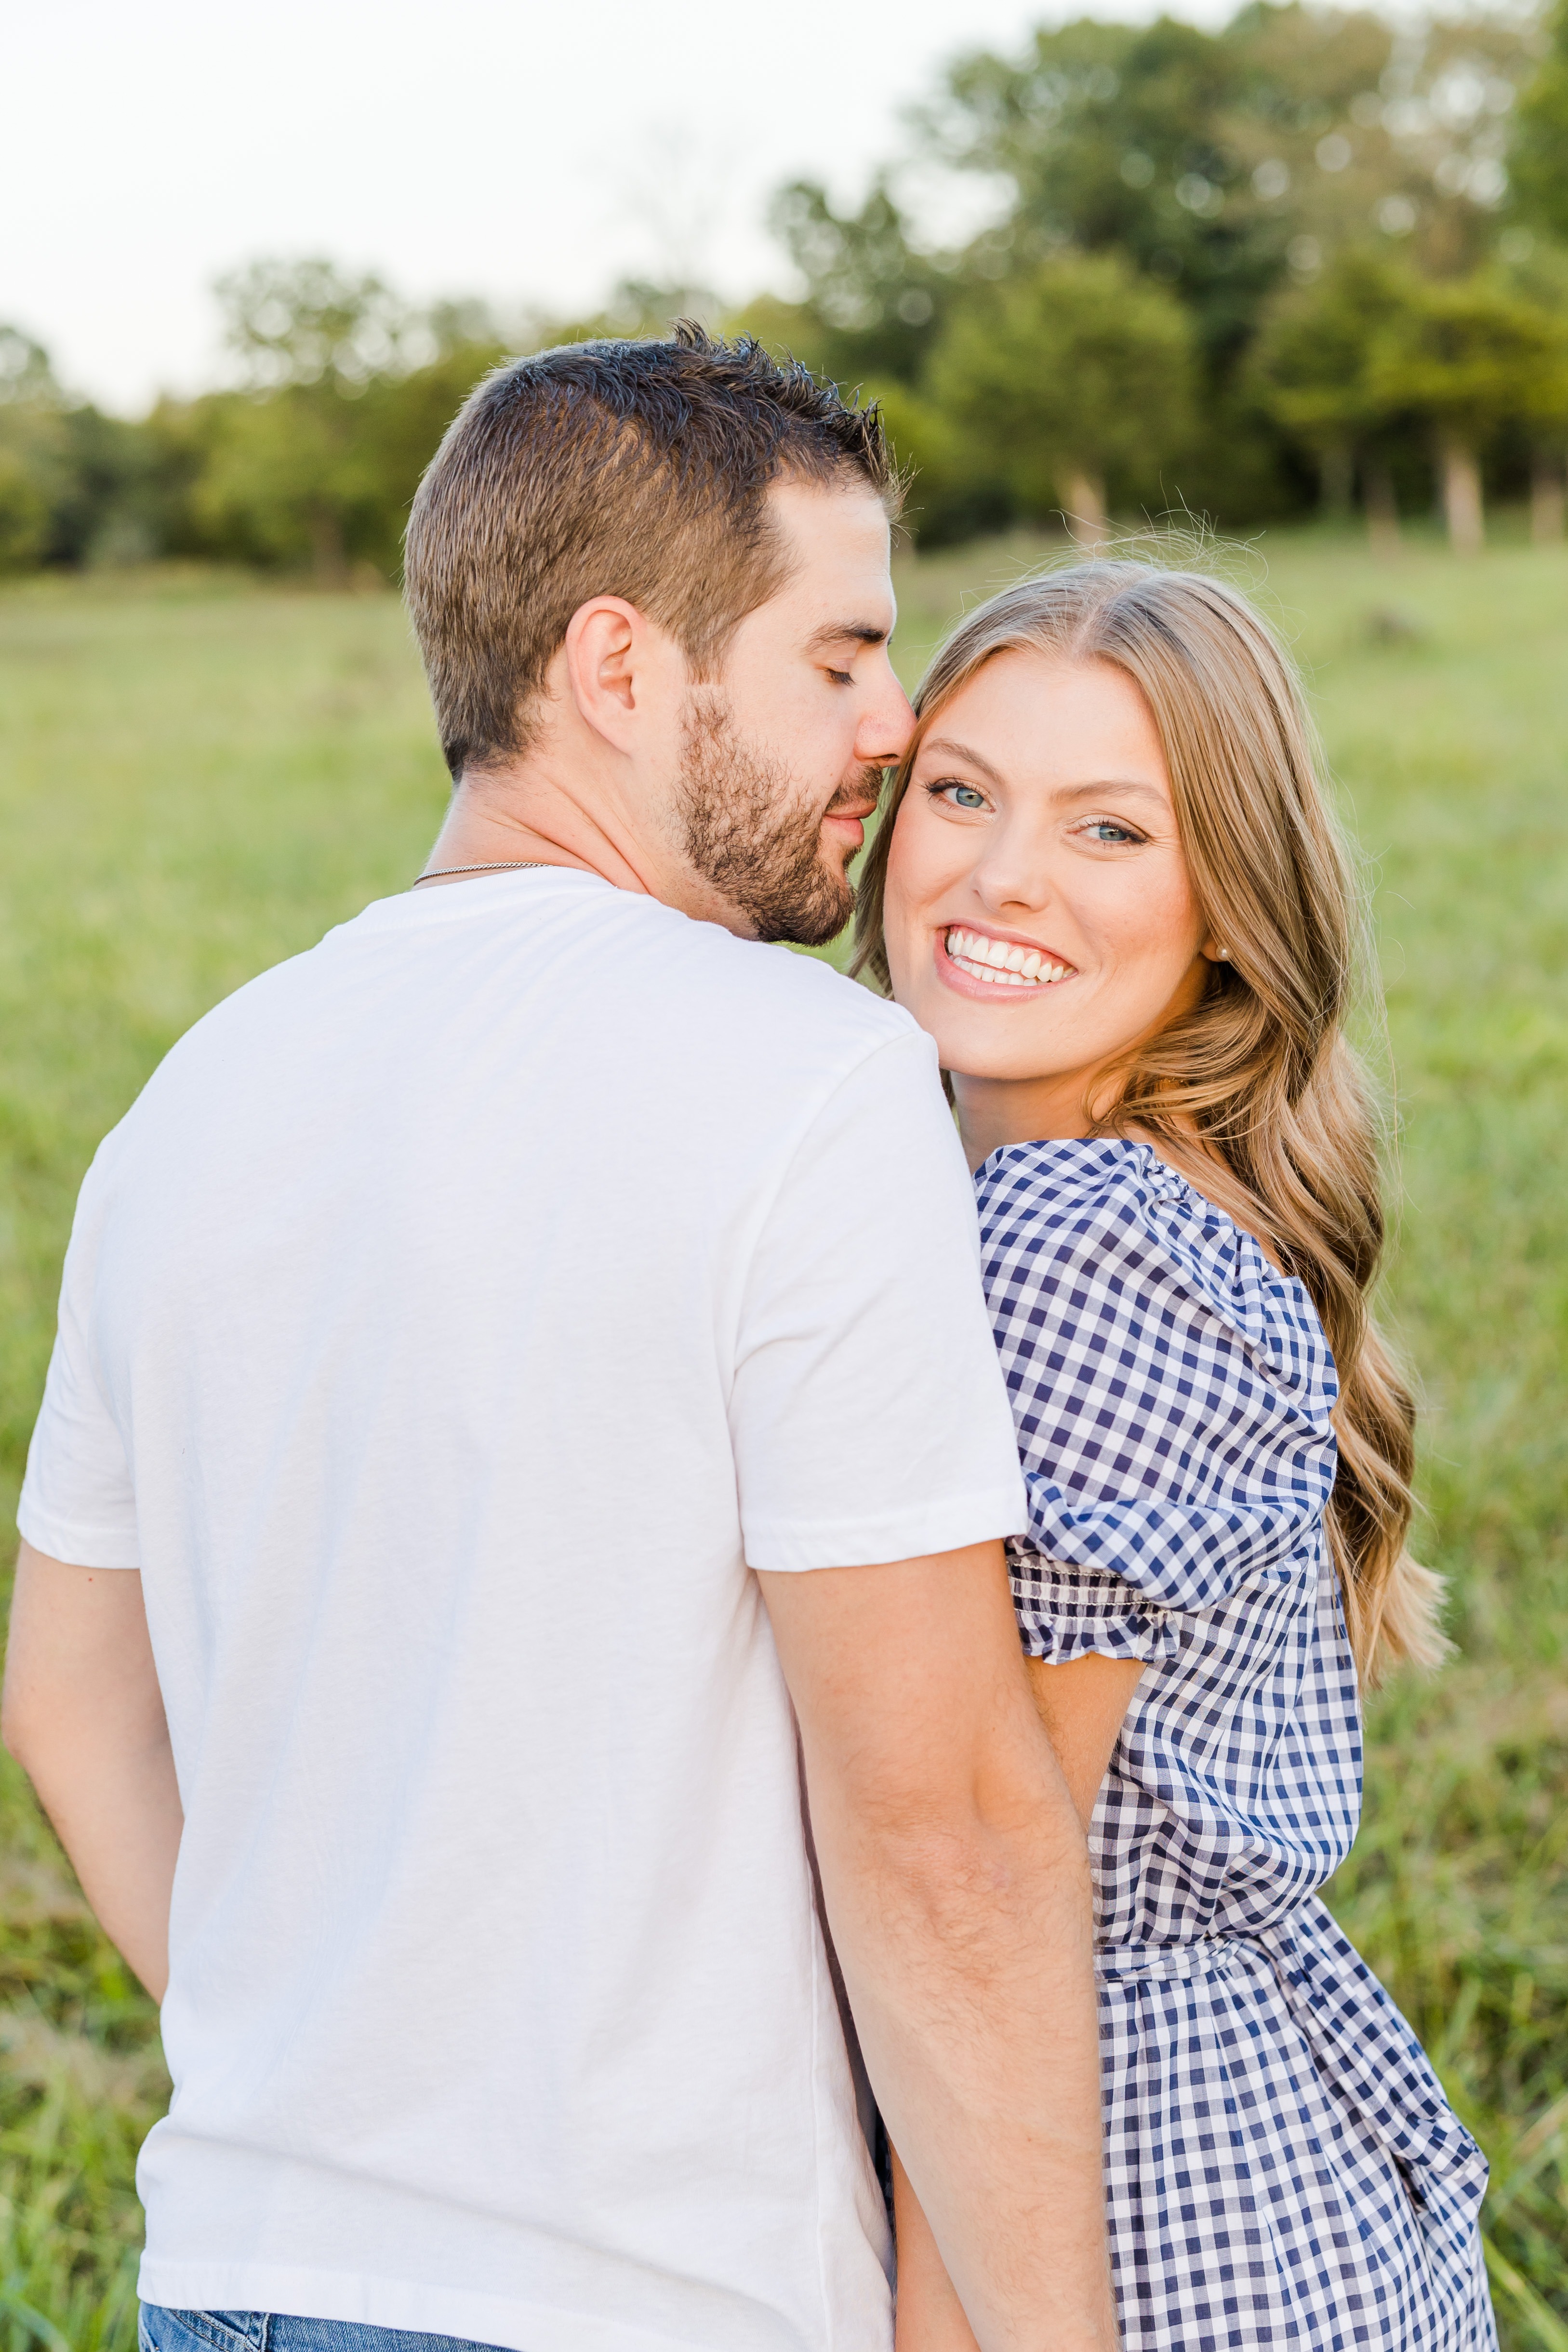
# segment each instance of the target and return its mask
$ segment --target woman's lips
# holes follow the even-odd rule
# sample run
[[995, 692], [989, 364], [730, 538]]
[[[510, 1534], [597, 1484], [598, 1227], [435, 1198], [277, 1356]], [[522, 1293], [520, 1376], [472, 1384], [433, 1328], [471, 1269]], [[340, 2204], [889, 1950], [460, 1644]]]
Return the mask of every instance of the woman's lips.
[[945, 927], [936, 934], [936, 963], [940, 977], [961, 993], [994, 1002], [1017, 1002], [1074, 977], [1074, 968], [1056, 953], [1035, 943], [954, 924]]

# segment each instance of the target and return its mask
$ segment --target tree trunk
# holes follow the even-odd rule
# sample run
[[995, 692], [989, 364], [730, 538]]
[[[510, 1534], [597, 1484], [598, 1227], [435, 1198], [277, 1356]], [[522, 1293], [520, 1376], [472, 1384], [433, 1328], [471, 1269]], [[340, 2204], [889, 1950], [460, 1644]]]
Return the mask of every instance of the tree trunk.
[[1446, 433], [1439, 443], [1439, 458], [1444, 511], [1451, 546], [1458, 552], [1468, 555], [1479, 551], [1485, 543], [1481, 479], [1476, 456], [1469, 445], [1457, 435]]
[[1345, 440], [1337, 440], [1327, 445], [1320, 454], [1321, 505], [1325, 515], [1337, 520], [1346, 520], [1352, 510], [1353, 459], [1351, 444]]
[[1065, 516], [1070, 534], [1081, 551], [1092, 556], [1105, 544], [1109, 533], [1103, 477], [1075, 469], [1065, 476], [1066, 508]]
[[1388, 556], [1397, 552], [1401, 544], [1398, 511], [1390, 469], [1382, 458], [1368, 458], [1363, 466], [1363, 494], [1370, 542], [1374, 555]]
[[341, 590], [348, 584], [349, 572], [341, 517], [333, 510], [323, 506], [312, 508], [310, 518], [310, 532], [314, 576], [318, 586], [324, 589]]
[[1564, 486], [1562, 462], [1556, 454], [1538, 449], [1532, 456], [1531, 492], [1531, 536], [1535, 544], [1559, 543], [1564, 537]]

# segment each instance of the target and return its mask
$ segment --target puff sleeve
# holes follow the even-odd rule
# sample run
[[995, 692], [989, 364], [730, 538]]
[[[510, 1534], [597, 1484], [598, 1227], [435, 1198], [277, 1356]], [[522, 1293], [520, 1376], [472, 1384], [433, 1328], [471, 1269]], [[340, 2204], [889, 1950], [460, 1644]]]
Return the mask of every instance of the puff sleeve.
[[1013, 1146], [986, 1161], [978, 1179], [986, 1287], [1000, 1356], [1012, 1401], [1028, 1499], [1028, 1530], [1009, 1546], [1015, 1598], [1026, 1652], [1062, 1661], [1088, 1652], [1150, 1660], [1178, 1647], [1182, 1617], [1215, 1609], [1245, 1585], [1314, 1573], [1337, 1455], [1330, 1414], [1338, 1390], [1321, 1324], [1303, 1287], [1270, 1265], [1257, 1244], [1142, 1144], [1101, 1140]]

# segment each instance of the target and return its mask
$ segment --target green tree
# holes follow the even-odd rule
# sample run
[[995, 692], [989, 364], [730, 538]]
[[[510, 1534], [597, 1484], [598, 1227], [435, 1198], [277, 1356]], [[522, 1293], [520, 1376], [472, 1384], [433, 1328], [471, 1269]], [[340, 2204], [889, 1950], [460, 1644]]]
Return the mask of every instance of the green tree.
[[182, 531], [182, 512], [195, 466], [165, 431], [162, 412], [142, 421], [116, 417], [64, 394], [40, 346], [16, 329], [0, 328], [0, 570], [146, 560], [162, 552]]
[[[836, 371], [829, 362], [838, 353], [836, 337], [810, 301], [793, 302], [766, 291], [751, 299], [727, 316], [723, 322], [726, 333], [752, 335], [772, 352], [795, 358], [818, 374], [832, 376], [835, 381], [859, 382], [868, 371], [849, 365]], [[879, 377], [883, 383], [894, 379]]]
[[[1542, 369], [1529, 385], [1526, 420], [1531, 447], [1531, 536], [1539, 543], [1554, 543], [1564, 537], [1565, 458], [1568, 455], [1568, 371], [1562, 366]], [[1568, 247], [1531, 237], [1509, 263], [1500, 266], [1500, 277], [1513, 293], [1547, 313], [1561, 325], [1568, 321]]]
[[[400, 573], [403, 533], [417, 486], [448, 425], [475, 384], [507, 354], [493, 323], [469, 320], [459, 338], [427, 362], [401, 378], [377, 386], [367, 395], [363, 444], [369, 503], [360, 517], [353, 551], [392, 579]], [[541, 342], [575, 339], [570, 331], [542, 333]]]
[[[799, 356], [841, 383], [873, 378], [912, 385], [917, 381], [953, 296], [952, 270], [912, 245], [906, 217], [883, 175], [876, 180], [858, 211], [839, 213], [819, 184], [804, 180], [786, 186], [773, 198], [769, 222], [807, 284], [808, 295], [795, 323]], [[793, 323], [774, 318], [756, 328], [771, 343], [778, 328]]]
[[341, 586], [348, 579], [354, 545], [373, 525], [380, 479], [363, 415], [342, 404], [342, 414], [310, 389], [289, 385], [261, 396], [230, 394], [210, 396], [199, 404], [193, 423], [202, 460], [191, 503], [198, 529], [212, 551], [228, 559], [270, 566], [310, 566], [321, 586]]
[[1402, 412], [1422, 422], [1433, 436], [1450, 541], [1462, 553], [1478, 550], [1485, 540], [1481, 462], [1489, 445], [1504, 424], [1524, 422], [1561, 381], [1564, 359], [1563, 322], [1489, 275], [1423, 286], [1374, 341], [1366, 368], [1370, 395], [1388, 412]]
[[1560, 0], [1550, 20], [1550, 47], [1521, 100], [1508, 162], [1518, 211], [1523, 218], [1568, 243], [1568, 0]]
[[250, 388], [323, 386], [351, 399], [377, 379], [402, 372], [406, 363], [406, 346], [422, 326], [416, 315], [374, 274], [349, 277], [326, 258], [314, 257], [293, 261], [261, 257], [217, 280], [215, 290], [226, 318], [226, 342], [242, 362]]
[[346, 578], [354, 541], [374, 532], [381, 487], [374, 439], [372, 394], [407, 374], [418, 352], [422, 321], [374, 275], [347, 276], [324, 258], [291, 262], [260, 259], [218, 281], [216, 291], [226, 319], [226, 339], [247, 378], [245, 394], [213, 405], [208, 420], [207, 459], [194, 501], [205, 527], [222, 540], [240, 543], [263, 561], [289, 562], [307, 554], [322, 584], [339, 584]]
[[46, 465], [41, 466], [35, 436], [9, 416], [0, 416], [0, 575], [35, 570], [47, 553], [52, 511]]
[[1212, 381], [1220, 382], [1247, 345], [1265, 297], [1289, 278], [1308, 279], [1342, 247], [1383, 236], [1392, 249], [1407, 239], [1424, 267], [1452, 273], [1479, 263], [1491, 241], [1493, 209], [1503, 190], [1504, 120], [1531, 63], [1521, 27], [1496, 18], [1455, 19], [1401, 33], [1369, 10], [1331, 11], [1257, 0], [1215, 33], [1164, 18], [1140, 28], [1087, 20], [1038, 29], [1016, 58], [979, 51], [957, 61], [917, 121], [925, 152], [953, 168], [990, 174], [1016, 193], [1006, 217], [974, 251], [981, 267], [1031, 267], [1042, 251], [1065, 244], [1128, 252], [1141, 270], [1170, 285], [1194, 310]]
[[871, 382], [861, 386], [862, 398], [876, 401], [906, 486], [903, 524], [926, 547], [959, 541], [1005, 527], [1016, 510], [1016, 500], [984, 453], [974, 451], [954, 415], [937, 401], [897, 381]]
[[1061, 509], [1081, 542], [1096, 545], [1104, 536], [1110, 499], [1155, 488], [1163, 466], [1179, 452], [1192, 427], [1193, 331], [1180, 305], [1163, 288], [1140, 279], [1122, 257], [1061, 255], [1027, 276], [976, 290], [954, 317], [933, 360], [930, 382], [934, 401], [965, 441], [977, 468], [1005, 485], [1026, 514]]
[[15, 326], [0, 325], [0, 572], [26, 572], [42, 562], [50, 551], [55, 516], [70, 479], [63, 421], [63, 398], [43, 347]]
[[1218, 352], [1244, 333], [1250, 312], [1284, 269], [1288, 230], [1248, 202], [1242, 161], [1224, 138], [1221, 122], [1244, 97], [1232, 58], [1216, 36], [1163, 17], [1142, 28], [1085, 20], [1039, 30], [1016, 61], [980, 51], [958, 62], [922, 122], [929, 149], [948, 164], [997, 177], [1017, 192], [1008, 216], [977, 243], [970, 263], [989, 275], [1032, 268], [1042, 257], [1070, 243], [1088, 251], [1121, 250], [1146, 274], [1180, 289], [1197, 312], [1204, 342]]
[[185, 511], [196, 469], [191, 452], [166, 429], [170, 411], [162, 404], [146, 418], [129, 419], [107, 414], [89, 403], [68, 407], [61, 417], [68, 477], [54, 510], [49, 559], [67, 565], [137, 563], [171, 552], [186, 532]]
[[45, 348], [15, 325], [0, 323], [0, 404], [9, 407], [27, 405], [57, 406], [62, 395]]
[[[1262, 319], [1282, 291], [1312, 285], [1341, 251], [1369, 245], [1435, 275], [1465, 275], [1494, 245], [1509, 111], [1532, 65], [1526, 29], [1502, 16], [1454, 16], [1396, 28], [1373, 11], [1250, 0], [1217, 32], [1163, 17], [1142, 27], [1086, 19], [1039, 28], [1013, 54], [978, 49], [955, 60], [912, 119], [913, 161], [983, 181], [997, 214], [963, 253], [925, 252], [889, 169], [859, 212], [837, 210], [812, 183], [784, 192], [776, 222], [808, 284], [803, 304], [752, 306], [745, 322], [843, 382], [900, 383], [929, 398], [931, 357], [973, 283], [1026, 279], [1055, 254], [1119, 254], [1182, 302], [1193, 321], [1205, 392], [1184, 475], [1190, 497], [1234, 519], [1300, 505], [1304, 484], [1274, 410], [1254, 398], [1247, 358]], [[1383, 478], [1370, 453], [1369, 489]]]
[[1264, 325], [1253, 358], [1253, 376], [1262, 401], [1286, 433], [1310, 449], [1319, 466], [1323, 506], [1330, 513], [1349, 511], [1357, 470], [1361, 475], [1368, 524], [1374, 544], [1386, 545], [1397, 537], [1397, 517], [1384, 438], [1393, 421], [1383, 391], [1373, 384], [1370, 371], [1374, 344], [1418, 297], [1409, 276], [1373, 253], [1353, 249], [1342, 253], [1319, 282], [1279, 299]]

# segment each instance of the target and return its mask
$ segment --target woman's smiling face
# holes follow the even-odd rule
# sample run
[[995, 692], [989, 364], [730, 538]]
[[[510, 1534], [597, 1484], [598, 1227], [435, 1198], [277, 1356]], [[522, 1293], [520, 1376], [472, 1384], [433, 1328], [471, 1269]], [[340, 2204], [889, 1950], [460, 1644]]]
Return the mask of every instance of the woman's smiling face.
[[936, 1039], [942, 1066], [952, 1073], [965, 1129], [987, 1150], [1005, 1141], [1085, 1133], [1096, 1076], [1131, 1045], [1169, 1024], [1201, 998], [1213, 955], [1179, 838], [1169, 776], [1152, 719], [1140, 691], [1116, 665], [1010, 650], [993, 656], [929, 720], [897, 818], [886, 875], [884, 929], [893, 994]]

